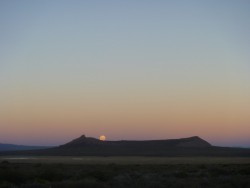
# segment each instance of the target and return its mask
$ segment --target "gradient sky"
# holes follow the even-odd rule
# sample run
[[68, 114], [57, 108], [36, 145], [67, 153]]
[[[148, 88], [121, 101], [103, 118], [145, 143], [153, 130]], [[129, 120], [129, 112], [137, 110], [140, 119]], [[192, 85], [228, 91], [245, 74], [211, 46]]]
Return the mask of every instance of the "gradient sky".
[[104, 134], [109, 140], [132, 139], [161, 139], [187, 137], [197, 135], [216, 145], [229, 146], [250, 146], [250, 4], [248, 0], [168, 0], [130, 0], [126, 1], [102, 0], [77, 1], [51, 0], [36, 1], [30, 0], [0, 0], [0, 142], [35, 145], [53, 145], [62, 144], [83, 134], [95, 137]]

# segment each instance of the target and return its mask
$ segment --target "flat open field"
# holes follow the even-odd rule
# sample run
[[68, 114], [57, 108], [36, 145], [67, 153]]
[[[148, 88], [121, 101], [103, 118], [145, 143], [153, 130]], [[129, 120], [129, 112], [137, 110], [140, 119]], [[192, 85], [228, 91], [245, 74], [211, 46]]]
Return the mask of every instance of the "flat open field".
[[0, 188], [143, 188], [196, 188], [250, 188], [250, 158], [208, 158], [204, 157], [194, 158], [173, 158], [151, 157], [0, 157]]
[[6, 160], [12, 163], [52, 163], [75, 164], [104, 164], [102, 165], [111, 164], [117, 164], [121, 165], [134, 164], [142, 164], [140, 165], [147, 164], [250, 164], [250, 158], [244, 157], [241, 158], [237, 157], [76, 157], [21, 157], [15, 157], [8, 156], [4, 157], [0, 157], [0, 162]]

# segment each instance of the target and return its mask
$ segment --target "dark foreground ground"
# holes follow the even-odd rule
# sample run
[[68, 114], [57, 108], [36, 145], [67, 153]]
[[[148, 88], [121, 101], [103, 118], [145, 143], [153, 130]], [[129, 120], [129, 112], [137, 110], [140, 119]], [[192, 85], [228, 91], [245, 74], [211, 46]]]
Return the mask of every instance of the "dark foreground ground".
[[216, 162], [208, 163], [204, 161], [204, 164], [198, 163], [176, 164], [178, 163], [152, 164], [111, 163], [95, 164], [82, 163], [78, 164], [72, 163], [36, 163], [16, 162], [0, 159], [0, 188], [69, 188], [154, 188], [181, 188], [185, 187], [190, 188], [204, 188], [208, 187], [215, 188], [219, 188], [223, 187], [228, 188], [250, 188], [250, 163], [241, 164], [241, 161], [229, 163], [219, 164]]

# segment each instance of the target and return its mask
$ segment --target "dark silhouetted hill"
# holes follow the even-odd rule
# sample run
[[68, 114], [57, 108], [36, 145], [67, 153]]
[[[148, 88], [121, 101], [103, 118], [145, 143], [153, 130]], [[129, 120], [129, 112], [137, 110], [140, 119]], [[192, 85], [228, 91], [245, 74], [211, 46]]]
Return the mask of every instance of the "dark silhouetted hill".
[[101, 141], [95, 138], [87, 137], [83, 134], [82, 136], [78, 138], [73, 140], [70, 142], [60, 146], [58, 147], [62, 149], [85, 148], [105, 148], [107, 151], [110, 147], [110, 149], [123, 150], [134, 150], [132, 149], [141, 150], [151, 150], [155, 148], [159, 149], [170, 148], [176, 148], [174, 147], [181, 148], [198, 148], [211, 147], [211, 144], [202, 139], [197, 136], [192, 137], [188, 138], [177, 139], [161, 140], [155, 140], [133, 141], [129, 140], [117, 141]]
[[0, 155], [22, 155], [55, 156], [160, 156], [177, 157], [210, 156], [219, 157], [217, 156], [226, 157], [250, 157], [250, 149], [223, 147], [213, 146], [206, 141], [197, 136], [186, 138], [177, 139], [155, 140], [134, 141], [132, 140], [110, 141], [101, 141], [95, 138], [90, 137], [82, 136], [71, 141], [63, 145], [56, 147], [47, 149], [37, 150], [22, 151], [8, 152], [0, 153]]

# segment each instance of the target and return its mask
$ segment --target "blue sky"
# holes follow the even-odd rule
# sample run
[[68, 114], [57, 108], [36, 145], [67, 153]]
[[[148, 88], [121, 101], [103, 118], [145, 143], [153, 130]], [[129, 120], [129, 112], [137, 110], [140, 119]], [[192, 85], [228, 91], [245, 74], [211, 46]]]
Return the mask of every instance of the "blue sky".
[[[193, 134], [198, 134], [221, 145], [250, 145], [246, 132], [250, 131], [249, 107], [250, 101], [250, 78], [249, 74], [250, 66], [250, 1], [240, 0], [202, 1], [204, 0], [176, 1], [67, 1], [60, 0], [46, 1], [13, 1], [0, 0], [0, 91], [1, 112], [0, 123], [3, 128], [0, 134], [6, 142], [43, 143], [41, 134], [47, 135], [46, 126], [59, 127], [53, 123], [60, 117], [69, 110], [80, 110], [84, 104], [88, 107], [82, 111], [88, 111], [89, 116], [75, 115], [65, 121], [63, 136], [52, 140], [48, 144], [59, 143], [81, 131], [88, 130], [89, 134], [97, 136], [104, 133], [112, 139], [127, 138], [146, 138], [175, 137]], [[36, 130], [38, 126], [42, 131], [37, 133], [37, 139], [25, 140], [25, 136], [29, 134], [28, 129]], [[47, 111], [53, 109], [54, 119], [40, 109], [42, 104], [47, 104]], [[111, 114], [118, 113], [116, 109], [120, 109], [119, 117], [115, 126]], [[187, 125], [187, 132], [179, 128], [172, 128], [172, 124]], [[103, 106], [115, 106], [108, 115]], [[147, 122], [151, 122], [145, 133], [141, 133], [142, 128]], [[217, 131], [206, 133], [210, 126], [219, 127]], [[152, 124], [155, 119], [159, 120], [156, 132]], [[143, 117], [143, 109], [153, 116]], [[125, 118], [131, 125], [124, 129]], [[196, 119], [201, 110], [203, 119]], [[72, 127], [72, 119], [77, 119], [76, 125]], [[101, 118], [95, 123], [90, 117]], [[137, 127], [135, 133], [131, 134], [132, 127]], [[189, 119], [186, 111], [192, 112]], [[171, 117], [165, 118], [166, 114], [172, 114]], [[45, 120], [48, 124], [40, 127]], [[13, 133], [16, 139], [10, 139]], [[222, 132], [228, 127], [228, 132]], [[64, 113], [58, 112], [63, 108]], [[103, 128], [98, 130], [101, 123]], [[237, 129], [241, 130], [234, 135]], [[217, 117], [218, 112], [222, 117]], [[32, 115], [34, 111], [38, 113]], [[164, 131], [169, 132], [164, 135]]]

